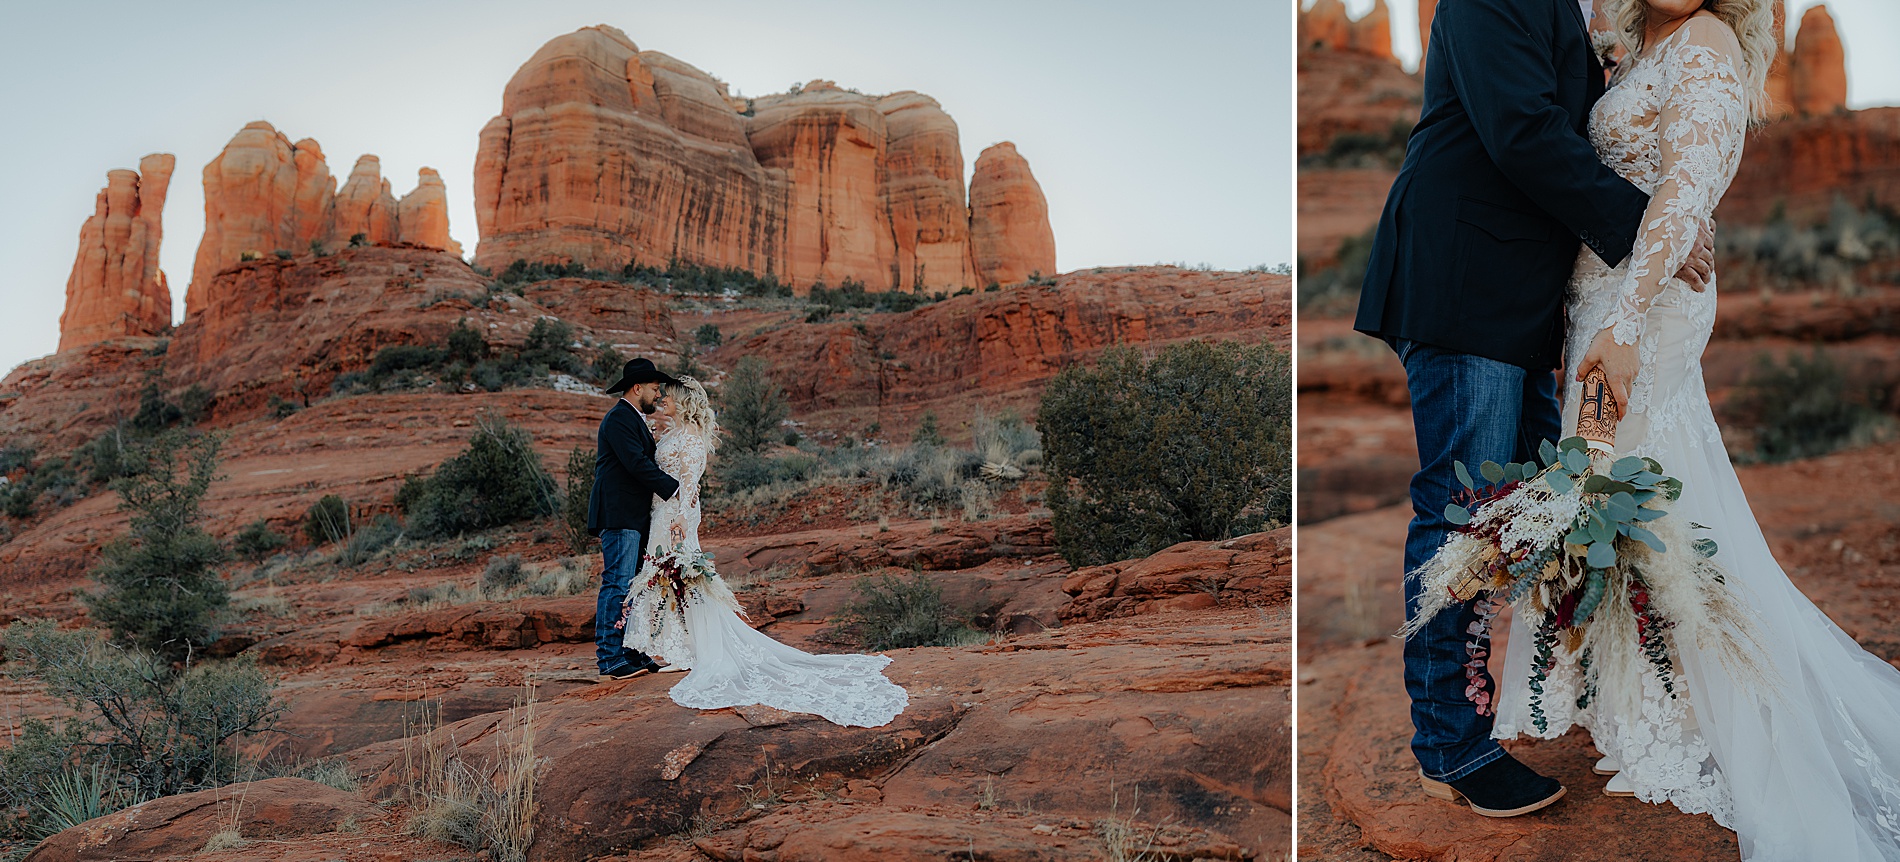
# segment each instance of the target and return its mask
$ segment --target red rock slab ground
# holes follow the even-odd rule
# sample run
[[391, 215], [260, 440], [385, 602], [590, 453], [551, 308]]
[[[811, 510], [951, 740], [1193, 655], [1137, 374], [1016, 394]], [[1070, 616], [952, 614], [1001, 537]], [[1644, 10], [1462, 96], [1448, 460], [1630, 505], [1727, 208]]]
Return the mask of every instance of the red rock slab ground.
[[[282, 687], [287, 728], [332, 751], [369, 738], [399, 736], [429, 708], [440, 709], [467, 754], [490, 757], [508, 708], [535, 686], [543, 821], [534, 859], [936, 859], [975, 846], [981, 859], [1017, 860], [1109, 858], [1103, 823], [1127, 820], [1135, 851], [1151, 848], [1168, 859], [1284, 859], [1290, 848], [1290, 614], [1283, 598], [1253, 606], [1148, 614], [998, 638], [980, 646], [895, 650], [889, 676], [912, 692], [912, 707], [897, 725], [871, 731], [839, 728], [811, 717], [761, 711], [692, 711], [675, 706], [665, 693], [679, 676], [651, 675], [620, 683], [593, 684], [591, 643], [552, 643], [530, 649], [441, 651], [422, 639], [354, 651], [347, 660], [287, 671]], [[288, 843], [259, 826], [245, 849], [210, 859], [460, 859], [469, 854], [396, 834], [407, 814], [397, 813]], [[347, 751], [374, 794], [388, 787], [404, 743], [399, 738]], [[167, 852], [193, 852], [209, 838], [206, 824], [190, 820], [153, 838]], [[684, 761], [675, 782], [660, 767], [670, 758]]]
[[[1094, 840], [1095, 822], [1116, 813], [1152, 828], [1166, 822], [1182, 833], [1174, 841], [1224, 849], [1207, 858], [1281, 858], [1288, 849], [1290, 794], [1287, 608], [1281, 606], [1149, 615], [1073, 626], [973, 647], [897, 650], [887, 674], [911, 692], [913, 706], [894, 733], [919, 740], [907, 750], [878, 754], [883, 733], [846, 730], [805, 716], [762, 717], [684, 710], [664, 693], [678, 677], [662, 675], [550, 693], [563, 668], [591, 668], [591, 644], [556, 645], [510, 654], [520, 675], [542, 679], [537, 752], [550, 765], [543, 768], [548, 836], [563, 836], [536, 858], [591, 858], [616, 847], [648, 857], [679, 841], [682, 823], [738, 848], [778, 841], [747, 808], [745, 788], [775, 781], [784, 799], [764, 809], [803, 825], [776, 828], [856, 849], [833, 858], [927, 858], [936, 838], [891, 857], [869, 852], [937, 821], [956, 826], [945, 834], [992, 835], [999, 859], [1094, 858], [1060, 848]], [[310, 673], [288, 699], [305, 707], [323, 699], [311, 691], [329, 682], [348, 690], [399, 689], [399, 681], [473, 670], [480, 658], [455, 665], [395, 647], [384, 662]], [[840, 839], [824, 817], [804, 809], [809, 802], [852, 805], [863, 826], [860, 839]], [[449, 729], [469, 752], [487, 753], [497, 713], [467, 719]], [[677, 787], [645, 772], [662, 751], [698, 744]], [[401, 742], [364, 747], [347, 756], [371, 776], [395, 765]], [[626, 799], [651, 797], [651, 817], [622, 823], [614, 814]], [[556, 785], [618, 788], [566, 800]], [[1034, 842], [1045, 854], [1003, 852], [1018, 841]], [[576, 832], [559, 824], [586, 821], [598, 828]], [[906, 820], [918, 811], [938, 820]]]

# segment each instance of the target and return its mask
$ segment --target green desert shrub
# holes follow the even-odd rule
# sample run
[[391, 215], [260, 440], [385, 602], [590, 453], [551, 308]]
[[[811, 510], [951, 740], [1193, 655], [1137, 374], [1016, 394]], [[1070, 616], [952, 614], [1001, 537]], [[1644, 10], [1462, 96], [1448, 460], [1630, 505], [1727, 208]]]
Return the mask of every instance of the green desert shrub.
[[353, 529], [340, 549], [336, 552], [335, 561], [343, 566], [352, 567], [358, 566], [374, 558], [377, 554], [403, 537], [404, 530], [400, 522], [393, 516], [383, 513], [375, 516], [368, 525], [360, 529]]
[[182, 668], [144, 649], [110, 645], [101, 631], [87, 629], [63, 631], [51, 621], [21, 621], [5, 630], [5, 650], [11, 674], [40, 684], [71, 711], [67, 716], [51, 719], [26, 718], [11, 747], [0, 750], [0, 804], [8, 808], [8, 828], [40, 836], [70, 825], [77, 818], [105, 813], [151, 798], [222, 786], [237, 780], [251, 770], [233, 742], [272, 730], [282, 708], [273, 698], [273, 683], [248, 659], [192, 663]]
[[912, 445], [918, 447], [941, 447], [946, 444], [946, 440], [940, 431], [938, 419], [934, 413], [926, 411], [920, 418], [919, 423], [913, 434]]
[[714, 294], [731, 293], [754, 297], [791, 297], [792, 289], [770, 273], [761, 275], [736, 267], [705, 266], [674, 260], [664, 269], [629, 262], [621, 271], [619, 280], [665, 287], [679, 293]]
[[271, 528], [268, 521], [260, 518], [243, 527], [233, 539], [233, 550], [236, 555], [252, 563], [260, 562], [288, 545], [289, 538]]
[[1722, 225], [1716, 236], [1724, 289], [1777, 291], [1830, 288], [1847, 295], [1856, 294], [1865, 282], [1900, 281], [1900, 214], [1870, 198], [1860, 208], [1837, 193], [1826, 217], [1808, 224], [1790, 221], [1778, 206], [1763, 224]]
[[624, 361], [616, 349], [609, 345], [600, 345], [596, 349], [591, 365], [592, 379], [603, 387], [607, 386], [618, 380], [624, 368]]
[[577, 552], [586, 551], [591, 545], [593, 537], [588, 528], [588, 510], [594, 482], [595, 455], [582, 446], [576, 446], [569, 453], [566, 466], [566, 483], [562, 500], [562, 524], [564, 535], [571, 549]]
[[707, 323], [696, 328], [693, 333], [694, 341], [696, 345], [708, 347], [717, 347], [722, 343], [723, 335], [717, 324]]
[[1735, 417], [1736, 424], [1749, 433], [1754, 444], [1752, 459], [1773, 462], [1815, 457], [1873, 440], [1891, 425], [1891, 419], [1880, 412], [1881, 395], [1874, 386], [1854, 383], [1846, 372], [1817, 346], [1808, 356], [1792, 351], [1779, 360], [1767, 352], [1758, 356], [1756, 364], [1728, 400], [1725, 412]]
[[572, 326], [556, 318], [541, 317], [533, 324], [520, 352], [520, 362], [534, 368], [545, 368], [549, 371], [578, 375], [585, 373], [584, 365], [569, 350], [574, 338]]
[[1302, 160], [1302, 166], [1337, 168], [1372, 168], [1379, 167], [1396, 169], [1403, 161], [1408, 141], [1414, 124], [1408, 120], [1397, 120], [1383, 132], [1343, 132], [1335, 135], [1323, 152]]
[[1233, 342], [1188, 342], [1167, 346], [1150, 362], [1128, 347], [1109, 350], [1094, 369], [1075, 364], [1063, 369], [1043, 392], [1038, 423], [1048, 484], [1047, 497], [1058, 547], [1070, 564], [1081, 567], [1148, 555], [1175, 543], [1192, 540], [1216, 540], [1287, 522], [1290, 515], [1291, 384], [1288, 354], [1270, 345]]
[[853, 585], [857, 597], [846, 604], [832, 620], [831, 636], [848, 640], [872, 651], [927, 646], [942, 646], [966, 644], [977, 635], [945, 602], [940, 588], [924, 572], [916, 571], [903, 579], [891, 574], [862, 578]]
[[322, 545], [345, 540], [351, 535], [352, 527], [348, 503], [339, 496], [332, 494], [321, 498], [307, 510], [303, 523], [304, 533], [313, 545]]
[[419, 538], [450, 536], [551, 514], [556, 510], [557, 487], [533, 450], [532, 440], [524, 430], [511, 426], [499, 416], [484, 414], [478, 417], [475, 431], [466, 450], [441, 464], [430, 477], [410, 479], [397, 494], [397, 505], [406, 513], [410, 530]]
[[481, 591], [486, 595], [497, 596], [521, 586], [527, 580], [527, 572], [520, 554], [491, 556], [483, 571], [480, 583]]
[[479, 362], [487, 356], [488, 350], [485, 338], [481, 333], [467, 326], [466, 319], [461, 319], [450, 331], [445, 340], [445, 359], [471, 365]]
[[166, 399], [161, 392], [155, 380], [148, 382], [141, 393], [139, 406], [129, 421], [131, 428], [143, 434], [153, 434], [177, 424], [184, 418], [184, 412], [182, 408]]
[[1331, 266], [1315, 271], [1307, 272], [1303, 262], [1298, 284], [1298, 306], [1301, 314], [1328, 317], [1349, 316], [1354, 313], [1367, 270], [1376, 232], [1376, 227], [1361, 234], [1342, 239], [1336, 252], [1335, 261]]
[[16, 466], [0, 471], [0, 475], [20, 471], [10, 482], [0, 485], [0, 512], [15, 518], [30, 518], [39, 512], [42, 503], [58, 508], [83, 497], [88, 492], [87, 481], [104, 482], [116, 476], [116, 471], [97, 478], [98, 471], [86, 465], [92, 446], [86, 446], [73, 457], [51, 456], [36, 464], [31, 463], [35, 453], [30, 449], [12, 449], [10, 457]]
[[157, 436], [131, 453], [143, 463], [136, 473], [112, 483], [130, 520], [129, 534], [104, 546], [101, 561], [93, 573], [103, 588], [84, 597], [92, 619], [108, 627], [121, 642], [151, 652], [168, 661], [181, 661], [215, 640], [215, 619], [228, 603], [227, 587], [215, 569], [228, 557], [222, 545], [201, 528], [203, 499], [216, 474], [222, 438], [215, 435], [190, 436], [174, 429]]
[[719, 390], [720, 410], [720, 424], [725, 434], [723, 448], [735, 459], [760, 452], [780, 438], [782, 421], [789, 416], [789, 410], [779, 386], [772, 380], [767, 364], [757, 357], [747, 356], [740, 360]]
[[978, 477], [982, 462], [973, 451], [936, 444], [921, 443], [890, 456], [880, 472], [885, 484], [900, 491], [905, 499], [919, 506], [940, 507], [956, 505], [961, 501], [966, 485]]

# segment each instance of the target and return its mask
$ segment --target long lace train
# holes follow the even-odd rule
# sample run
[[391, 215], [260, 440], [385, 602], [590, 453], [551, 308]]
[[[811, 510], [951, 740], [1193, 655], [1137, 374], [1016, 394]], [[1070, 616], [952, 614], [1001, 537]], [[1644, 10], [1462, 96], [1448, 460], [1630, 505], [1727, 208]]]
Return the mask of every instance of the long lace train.
[[906, 690], [884, 678], [882, 671], [892, 660], [884, 655], [807, 654], [756, 631], [730, 611], [707, 602], [688, 606], [686, 615], [694, 656], [692, 671], [671, 690], [671, 698], [682, 706], [698, 709], [713, 709], [757, 703], [789, 711], [816, 714], [838, 725], [868, 727], [886, 725], [909, 704]]

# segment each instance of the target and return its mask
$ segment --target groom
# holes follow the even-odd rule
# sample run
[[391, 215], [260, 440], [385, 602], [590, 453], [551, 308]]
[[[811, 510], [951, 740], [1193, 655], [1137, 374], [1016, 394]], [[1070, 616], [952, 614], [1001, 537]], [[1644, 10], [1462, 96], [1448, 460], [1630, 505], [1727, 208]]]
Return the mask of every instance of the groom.
[[624, 679], [661, 668], [646, 654], [624, 647], [624, 627], [618, 624], [626, 598], [638, 572], [649, 527], [653, 495], [669, 500], [679, 487], [678, 481], [658, 468], [654, 461], [656, 442], [642, 414], [653, 413], [662, 397], [662, 383], [678, 385], [676, 380], [658, 371], [650, 359], [640, 358], [626, 362], [621, 378], [605, 391], [609, 394], [624, 393], [602, 420], [597, 435], [597, 454], [587, 524], [589, 532], [600, 537], [604, 564], [595, 621], [597, 663], [601, 680]]
[[[1451, 529], [1443, 514], [1454, 493], [1453, 462], [1529, 461], [1541, 440], [1557, 440], [1561, 423], [1554, 370], [1562, 364], [1564, 290], [1581, 244], [1611, 267], [1631, 255], [1648, 197], [1601, 163], [1586, 136], [1590, 109], [1604, 91], [1604, 69], [1592, 50], [1584, 4], [1574, 0], [1439, 0], [1425, 58], [1423, 110], [1382, 213], [1362, 290], [1355, 329], [1388, 341], [1406, 369], [1421, 465], [1409, 488], [1415, 513], [1406, 539], [1405, 571], [1414, 571], [1437, 550]], [[1490, 738], [1497, 686], [1486, 669], [1490, 617], [1500, 605], [1482, 596], [1456, 613], [1445, 613], [1404, 644], [1405, 678], [1415, 730], [1412, 745], [1428, 795], [1467, 802], [1476, 813], [1502, 817], [1534, 812], [1559, 800], [1565, 788], [1518, 762]], [[1706, 234], [1680, 276], [1698, 289], [1713, 263]], [[1407, 620], [1417, 612], [1417, 587], [1406, 578]]]

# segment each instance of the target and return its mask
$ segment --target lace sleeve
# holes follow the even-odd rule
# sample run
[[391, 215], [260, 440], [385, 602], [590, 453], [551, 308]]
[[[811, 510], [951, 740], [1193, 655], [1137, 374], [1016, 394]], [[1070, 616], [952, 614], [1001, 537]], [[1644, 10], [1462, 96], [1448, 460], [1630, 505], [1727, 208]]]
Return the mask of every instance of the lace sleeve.
[[1744, 87], [1735, 67], [1733, 36], [1717, 21], [1698, 17], [1685, 24], [1683, 37], [1661, 48], [1670, 88], [1661, 105], [1657, 122], [1661, 143], [1660, 181], [1645, 212], [1636, 250], [1628, 265], [1611, 322], [1613, 338], [1620, 344], [1634, 344], [1643, 333], [1648, 308], [1686, 261], [1700, 229], [1711, 216], [1735, 168], [1748, 118]]
[[671, 504], [664, 507], [666, 522], [654, 526], [664, 528], [669, 544], [676, 547], [685, 544], [690, 536], [696, 533], [696, 519], [688, 516], [697, 514], [700, 505], [699, 486], [706, 468], [707, 456], [703, 439], [684, 428], [676, 428], [669, 433], [670, 438], [660, 449], [657, 460], [661, 469], [680, 482], [680, 488]]

